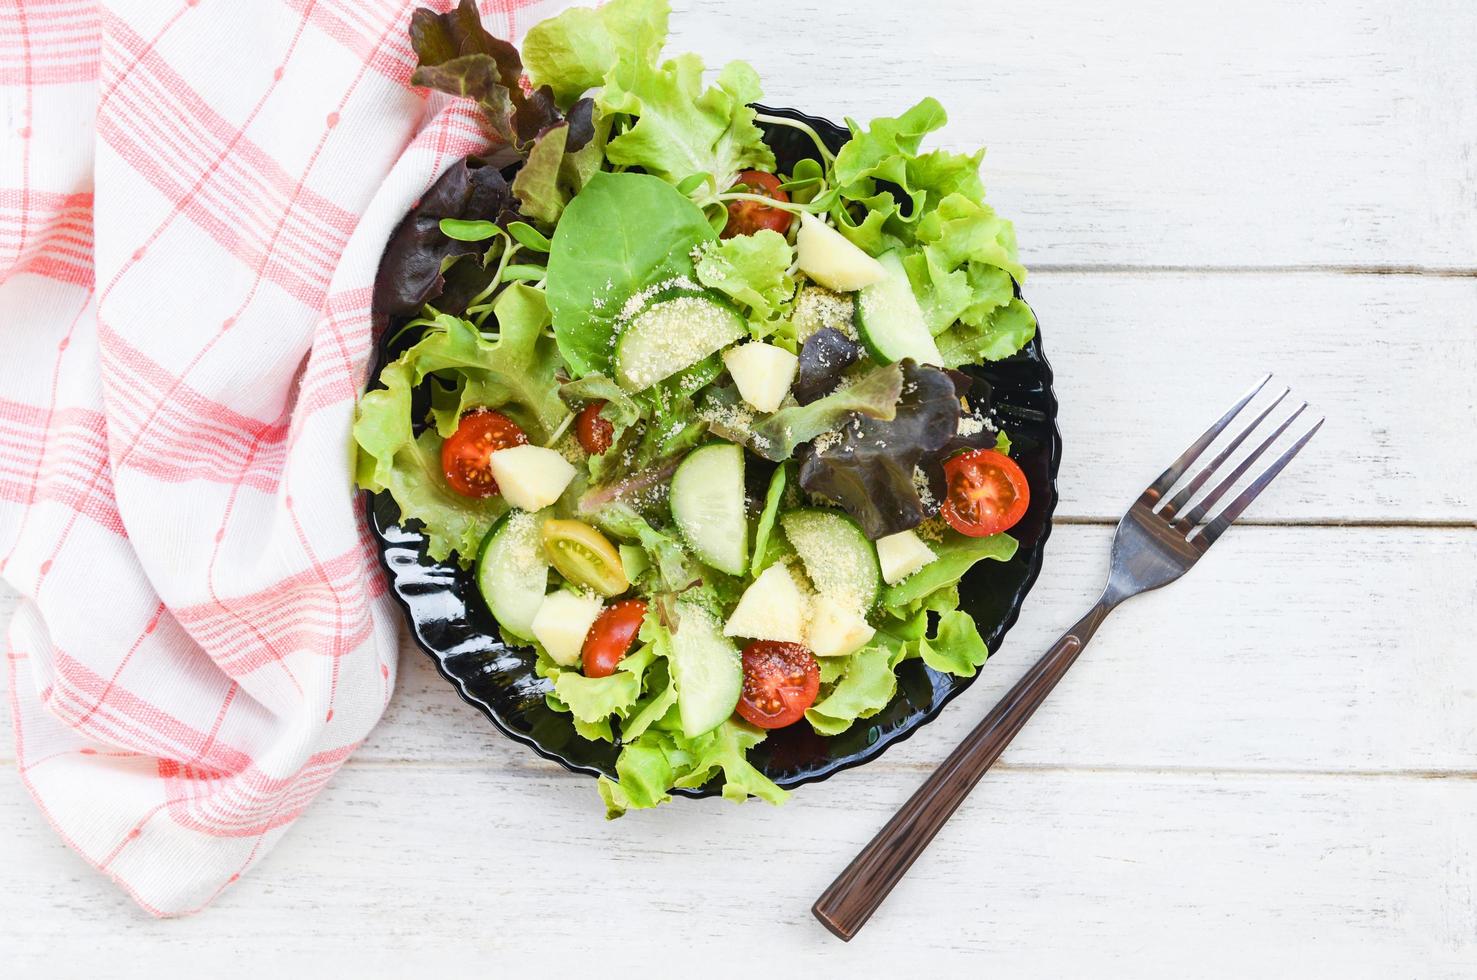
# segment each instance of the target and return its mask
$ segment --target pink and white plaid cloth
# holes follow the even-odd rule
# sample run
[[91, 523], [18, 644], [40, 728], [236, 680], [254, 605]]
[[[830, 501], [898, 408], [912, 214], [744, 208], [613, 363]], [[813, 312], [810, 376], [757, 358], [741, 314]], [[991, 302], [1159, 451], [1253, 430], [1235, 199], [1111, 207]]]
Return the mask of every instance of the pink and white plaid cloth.
[[[157, 916], [199, 910], [263, 856], [378, 721], [394, 686], [399, 633], [350, 488], [349, 422], [371, 348], [370, 295], [378, 258], [391, 228], [446, 165], [486, 146], [470, 107], [406, 88], [415, 61], [405, 34], [414, 0], [12, 0], [0, 4], [0, 575], [24, 597], [7, 635], [18, 773], [46, 817], [69, 845]], [[482, 0], [487, 28], [508, 37], [563, 5], [549, 0]]]

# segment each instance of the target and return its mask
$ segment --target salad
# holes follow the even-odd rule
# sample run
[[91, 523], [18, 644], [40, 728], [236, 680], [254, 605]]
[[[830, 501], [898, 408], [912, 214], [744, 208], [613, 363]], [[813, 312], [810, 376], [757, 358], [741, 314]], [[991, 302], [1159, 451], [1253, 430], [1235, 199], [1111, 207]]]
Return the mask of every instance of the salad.
[[[392, 495], [404, 518], [423, 527], [431, 558], [469, 567], [504, 636], [533, 648], [551, 707], [567, 714], [580, 737], [619, 745], [614, 777], [598, 781], [609, 816], [662, 803], [672, 789], [721, 782], [725, 798], [782, 801], [786, 794], [746, 758], [771, 730], [800, 724], [829, 737], [882, 710], [897, 692], [896, 666], [916, 657], [935, 670], [971, 677], [989, 654], [969, 614], [959, 608], [958, 580], [977, 562], [1009, 560], [1017, 545], [1006, 532], [1026, 513], [1030, 489], [988, 407], [988, 386], [957, 369], [1012, 355], [1033, 338], [1036, 320], [1017, 294], [1022, 277], [1012, 226], [984, 204], [978, 154], [920, 149], [946, 115], [934, 99], [865, 126], [849, 120], [851, 139], [833, 153], [807, 124], [760, 113], [758, 75], [745, 62], [730, 62], [705, 86], [702, 61], [690, 53], [661, 61], [669, 11], [666, 0], [614, 0], [598, 9], [572, 8], [530, 29], [520, 51], [484, 31], [471, 0], [451, 13], [414, 13], [415, 84], [476, 100], [500, 154], [453, 164], [391, 235], [375, 285], [375, 311], [389, 319], [395, 356], [360, 402], [353, 429], [359, 487]], [[761, 127], [792, 127], [815, 143], [814, 156], [781, 173]]]

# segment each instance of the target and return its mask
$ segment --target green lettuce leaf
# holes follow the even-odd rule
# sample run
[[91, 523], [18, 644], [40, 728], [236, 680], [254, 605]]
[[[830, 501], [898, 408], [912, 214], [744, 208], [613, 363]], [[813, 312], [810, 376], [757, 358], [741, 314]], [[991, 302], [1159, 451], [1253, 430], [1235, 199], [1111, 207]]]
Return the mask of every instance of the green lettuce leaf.
[[1018, 299], [1012, 299], [1008, 304], [995, 310], [981, 326], [973, 326], [961, 320], [943, 331], [935, 338], [945, 367], [955, 367], [978, 362], [982, 359], [997, 360], [1014, 354], [1031, 341], [1035, 334], [1036, 320], [1034, 313], [1027, 304]]
[[782, 234], [766, 229], [759, 232], [710, 243], [700, 249], [695, 269], [698, 280], [704, 285], [724, 293], [750, 309], [756, 318], [769, 319], [776, 308], [791, 299], [795, 283], [787, 274], [794, 257], [793, 249]]
[[845, 664], [843, 671], [830, 692], [806, 711], [805, 716], [816, 732], [824, 736], [836, 735], [850, 727], [856, 720], [873, 716], [890, 702], [896, 691], [897, 680], [892, 661], [894, 648], [882, 637], [844, 658]]
[[598, 8], [574, 7], [531, 27], [522, 43], [523, 60], [531, 83], [537, 86], [550, 85], [559, 104], [566, 106], [603, 81], [607, 73], [620, 60], [636, 63], [655, 63], [664, 45], [668, 29], [669, 6], [666, 0], [611, 0]]
[[926, 596], [937, 589], [955, 584], [965, 572], [977, 562], [983, 560], [1009, 561], [1017, 551], [1017, 542], [1007, 534], [999, 534], [981, 537], [970, 537], [950, 531], [940, 542], [930, 542], [929, 546], [936, 554], [936, 559], [902, 581], [884, 588], [880, 604], [891, 609], [898, 609]]
[[522, 283], [511, 283], [499, 294], [492, 311], [498, 328], [498, 340], [489, 341], [469, 322], [446, 314], [437, 318], [436, 329], [401, 357], [414, 367], [416, 384], [432, 373], [454, 383], [454, 388], [437, 391], [440, 397], [432, 400], [438, 430], [444, 437], [453, 433], [463, 412], [475, 407], [497, 408], [512, 417], [536, 442], [545, 443], [570, 413], [558, 395], [556, 375], [559, 365], [557, 346], [544, 332], [550, 321], [543, 291]]
[[367, 392], [360, 400], [352, 430], [357, 447], [356, 483], [372, 492], [389, 491], [405, 517], [419, 520], [426, 529], [430, 558], [441, 562], [456, 552], [464, 566], [470, 564], [482, 539], [508, 507], [500, 498], [472, 499], [453, 492], [446, 484], [440, 460], [442, 438], [432, 429], [415, 438], [412, 432], [411, 393], [418, 380], [413, 366], [403, 357], [386, 367], [379, 378], [384, 387]]
[[939, 267], [954, 269], [971, 262], [1003, 269], [1018, 282], [1024, 280], [1026, 273], [1018, 259], [1015, 232], [1011, 222], [998, 216], [989, 206], [980, 202], [978, 194], [972, 197], [962, 193], [952, 193], [938, 201], [937, 208], [921, 216], [916, 229], [916, 240], [932, 253]]
[[797, 446], [815, 439], [820, 434], [837, 428], [855, 413], [877, 420], [893, 420], [903, 389], [904, 371], [897, 363], [876, 368], [863, 375], [853, 383], [805, 405], [789, 406], [767, 416], [753, 426], [748, 437], [749, 448], [762, 457], [778, 461], [791, 458]]
[[[866, 129], [848, 119], [853, 135], [837, 154], [834, 169], [834, 186], [827, 201], [839, 230], [860, 247], [875, 255], [888, 249], [887, 234], [908, 243], [912, 239], [912, 227], [948, 195], [957, 193], [978, 199], [985, 193], [978, 172], [984, 151], [967, 156], [939, 150], [919, 155], [922, 138], [946, 124], [947, 114], [936, 100], [928, 97], [899, 116], [874, 119]], [[894, 188], [906, 198], [898, 201]], [[863, 215], [859, 222], [853, 210]]]
[[626, 301], [649, 286], [673, 279], [693, 277], [692, 251], [699, 245], [716, 237], [706, 217], [695, 203], [661, 180], [641, 173], [594, 173], [585, 189], [567, 205], [554, 233], [545, 286], [558, 346], [573, 374], [609, 373], [617, 320]]
[[749, 571], [751, 577], [756, 577], [771, 563], [769, 544], [774, 525], [789, 481], [788, 470], [791, 464], [782, 462], [775, 470], [768, 485], [761, 514], [756, 526], [754, 545]]
[[612, 713], [623, 717], [632, 711], [642, 692], [643, 675], [657, 654], [651, 645], [642, 645], [622, 658], [615, 672], [605, 677], [588, 677], [575, 670], [562, 670], [554, 680], [554, 694], [577, 719], [590, 723], [606, 722]]
[[572, 109], [570, 118], [550, 126], [539, 135], [529, 149], [528, 157], [515, 176], [511, 188], [520, 203], [520, 214], [552, 227], [556, 224], [569, 201], [581, 191], [601, 165], [610, 120], [593, 117], [593, 102], [583, 99]]
[[776, 805], [782, 803], [789, 795], [748, 762], [747, 751], [766, 737], [764, 732], [744, 722], [730, 719], [711, 732], [688, 741], [693, 760], [686, 773], [673, 782], [678, 787], [700, 787], [720, 770], [724, 778], [722, 794], [725, 799], [742, 803], [750, 794]]
[[602, 776], [598, 784], [598, 790], [607, 808], [607, 819], [617, 818], [628, 810], [650, 808], [670, 800], [667, 790], [673, 785], [674, 771], [667, 746], [672, 742], [672, 736], [650, 732], [636, 740], [624, 744], [615, 764], [619, 782]]
[[656, 529], [631, 507], [617, 502], [605, 505], [591, 515], [594, 522], [604, 531], [619, 538], [636, 541], [647, 553], [656, 581], [652, 583], [644, 581], [637, 583], [644, 592], [659, 591], [680, 592], [688, 588], [701, 578], [701, 573], [680, 542], [675, 536]]
[[963, 677], [972, 677], [985, 662], [989, 652], [970, 615], [962, 610], [954, 609], [940, 615], [936, 636], [919, 638], [918, 648], [924, 663], [933, 669]]
[[[553, 342], [543, 333], [549, 319], [541, 290], [513, 283], [499, 296], [493, 311], [500, 332], [497, 341], [488, 341], [470, 322], [442, 314], [423, 338], [380, 372], [381, 387], [366, 393], [358, 405], [352, 433], [358, 448], [355, 477], [360, 486], [373, 491], [389, 490], [405, 517], [419, 520], [426, 528], [431, 558], [442, 561], [455, 551], [464, 565], [472, 561], [482, 538], [507, 507], [500, 498], [474, 499], [457, 494], [447, 486], [439, 458], [443, 438], [453, 432], [463, 411], [473, 407], [493, 407], [505, 412], [538, 441], [551, 436], [567, 415], [555, 378], [559, 358]], [[437, 425], [414, 437], [411, 392], [433, 374], [441, 380], [433, 384], [432, 413]]]
[[695, 174], [710, 174], [720, 187], [728, 187], [739, 170], [750, 168], [773, 171], [774, 158], [754, 120], [756, 113], [749, 105], [762, 97], [758, 74], [744, 62], [731, 62], [720, 71], [713, 86], [703, 89], [703, 61], [695, 54], [685, 54], [659, 65], [647, 58], [621, 57], [605, 76], [605, 85], [596, 99], [602, 111], [637, 117], [634, 125], [610, 141], [605, 154], [612, 164], [641, 168], [675, 185]]

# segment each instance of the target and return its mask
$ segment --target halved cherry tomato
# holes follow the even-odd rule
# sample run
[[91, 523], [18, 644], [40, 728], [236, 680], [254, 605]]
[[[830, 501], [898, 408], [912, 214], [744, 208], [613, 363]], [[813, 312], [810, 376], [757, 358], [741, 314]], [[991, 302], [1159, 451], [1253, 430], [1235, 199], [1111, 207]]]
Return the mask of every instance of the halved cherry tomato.
[[948, 492], [941, 508], [945, 520], [956, 530], [965, 535], [980, 537], [1006, 531], [1020, 521], [1029, 506], [1029, 484], [1021, 468], [1007, 456], [994, 450], [975, 449], [960, 454], [943, 463]]
[[575, 425], [577, 439], [581, 447], [590, 455], [602, 455], [610, 448], [613, 440], [614, 428], [612, 423], [599, 414], [606, 402], [602, 401], [594, 401], [584, 406], [578, 414]]
[[617, 550], [601, 532], [584, 522], [572, 519], [547, 519], [543, 524], [540, 533], [544, 551], [553, 567], [575, 585], [592, 589], [604, 596], [615, 596], [627, 590], [630, 584]]
[[529, 441], [522, 429], [504, 414], [486, 409], [476, 409], [463, 415], [455, 432], [443, 443], [441, 455], [442, 468], [448, 484], [454, 491], [467, 497], [480, 498], [497, 495], [500, 491], [490, 469], [489, 458], [494, 451], [525, 444]]
[[[756, 201], [738, 200], [727, 203], [729, 218], [720, 236], [725, 239], [743, 235], [750, 235], [762, 230], [772, 230], [782, 234], [788, 230], [793, 216], [786, 210], [770, 207]], [[780, 189], [781, 180], [773, 174], [751, 170], [739, 173], [737, 182], [731, 190], [766, 196], [778, 202], [788, 203], [790, 199], [787, 192]]]
[[737, 711], [746, 720], [760, 728], [777, 729], [795, 723], [815, 701], [819, 690], [820, 678], [818, 663], [812, 652], [799, 644], [761, 640], [750, 643], [742, 653], [743, 685]]
[[641, 626], [647, 607], [644, 600], [631, 599], [614, 603], [603, 611], [590, 628], [582, 649], [583, 673], [588, 677], [607, 677], [614, 673], [618, 664], [630, 648]]

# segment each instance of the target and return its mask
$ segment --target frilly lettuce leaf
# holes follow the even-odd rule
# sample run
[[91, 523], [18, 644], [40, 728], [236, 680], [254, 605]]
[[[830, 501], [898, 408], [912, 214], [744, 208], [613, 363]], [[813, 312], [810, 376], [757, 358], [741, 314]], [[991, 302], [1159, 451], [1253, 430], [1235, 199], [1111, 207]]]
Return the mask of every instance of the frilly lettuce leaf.
[[555, 377], [559, 362], [555, 343], [543, 333], [550, 320], [543, 292], [521, 283], [511, 283], [500, 293], [492, 309], [498, 328], [498, 340], [489, 342], [470, 322], [446, 314], [436, 319], [436, 329], [402, 356], [414, 370], [416, 384], [431, 374], [439, 374], [454, 387], [442, 388], [432, 402], [438, 431], [445, 437], [453, 433], [463, 412], [475, 407], [497, 408], [512, 417], [536, 442], [545, 443], [569, 413], [560, 398]]
[[711, 174], [719, 187], [728, 187], [739, 170], [750, 168], [773, 171], [774, 155], [762, 139], [762, 133], [754, 123], [756, 112], [749, 105], [763, 96], [756, 71], [744, 62], [731, 62], [720, 71], [712, 87], [703, 89], [703, 61], [695, 54], [685, 54], [659, 65], [646, 58], [620, 58], [607, 74], [597, 102], [602, 111], [638, 117], [632, 127], [610, 141], [605, 155], [613, 164], [640, 168], [675, 185], [695, 174]]
[[776, 805], [783, 802], [789, 795], [748, 762], [747, 751], [766, 737], [764, 732], [744, 722], [730, 718], [713, 731], [694, 739], [689, 739], [684, 747], [692, 757], [687, 769], [673, 784], [680, 787], [696, 787], [704, 784], [721, 770], [724, 779], [722, 794], [725, 799], [742, 803], [750, 794]]
[[609, 120], [595, 118], [592, 100], [584, 99], [573, 106], [567, 119], [549, 127], [538, 136], [529, 150], [527, 159], [514, 177], [511, 190], [520, 201], [520, 214], [549, 226], [555, 225], [569, 201], [581, 191], [601, 165]]
[[1002, 269], [1017, 281], [1024, 281], [1025, 270], [1018, 260], [1015, 232], [1011, 222], [998, 216], [990, 207], [964, 194], [952, 193], [937, 202], [937, 208], [926, 213], [919, 219], [916, 230], [916, 240], [935, 256], [939, 266], [953, 269], [970, 262]]
[[561, 670], [554, 679], [554, 695], [577, 719], [589, 723], [605, 722], [613, 714], [623, 718], [633, 710], [642, 692], [644, 675], [658, 652], [649, 644], [638, 647], [622, 658], [615, 672], [605, 677], [588, 677], [576, 670]]
[[590, 89], [600, 85], [608, 71], [620, 60], [655, 63], [666, 40], [670, 8], [666, 0], [611, 0], [598, 8], [574, 7], [531, 27], [522, 43], [523, 60], [530, 80], [535, 86], [550, 85], [559, 104], [567, 106]]
[[[928, 97], [899, 116], [874, 119], [866, 129], [848, 119], [853, 136], [837, 154], [834, 170], [835, 185], [828, 200], [839, 231], [865, 250], [876, 255], [889, 248], [885, 233], [906, 242], [912, 239], [911, 227], [948, 195], [956, 192], [979, 200], [985, 193], [978, 172], [984, 151], [967, 156], [939, 150], [919, 155], [922, 138], [946, 124], [947, 116], [939, 102]], [[847, 205], [860, 205], [860, 222]], [[893, 190], [900, 192], [906, 200], [899, 200]]]
[[770, 318], [778, 306], [790, 299], [795, 282], [786, 274], [794, 258], [793, 248], [783, 236], [767, 228], [751, 235], [744, 235], [706, 244], [699, 249], [695, 270], [698, 279], [703, 285], [724, 293], [751, 310], [754, 317], [763, 320]]
[[670, 800], [667, 790], [673, 785], [674, 772], [669, 747], [674, 740], [670, 734], [650, 733], [624, 745], [615, 765], [619, 782], [602, 776], [598, 783], [598, 790], [607, 807], [607, 819], [615, 819], [631, 809], [643, 809], [653, 807]]
[[950, 530], [939, 542], [930, 542], [929, 546], [938, 557], [918, 571], [897, 583], [884, 587], [881, 598], [881, 605], [893, 609], [899, 609], [941, 588], [954, 585], [967, 570], [980, 560], [1009, 561], [1017, 551], [1017, 542], [1007, 534], [999, 534], [981, 537], [969, 537]]
[[356, 480], [361, 487], [376, 492], [389, 491], [405, 517], [419, 520], [424, 526], [431, 558], [440, 562], [456, 552], [464, 564], [470, 564], [482, 539], [508, 507], [500, 498], [474, 499], [457, 494], [446, 485], [440, 462], [441, 437], [431, 429], [414, 438], [411, 421], [412, 368], [402, 359], [387, 366], [379, 378], [384, 386], [366, 393], [360, 400], [352, 432], [358, 447]]
[[373, 307], [377, 313], [398, 316], [416, 314], [427, 301], [437, 298], [443, 290], [443, 262], [456, 256], [480, 254], [486, 246], [451, 239], [440, 230], [441, 219], [496, 219], [515, 204], [509, 185], [497, 169], [468, 158], [455, 162], [437, 179], [391, 234], [375, 277]]
[[1012, 299], [1009, 303], [993, 311], [981, 325], [975, 326], [961, 320], [940, 333], [936, 339], [945, 366], [953, 367], [978, 362], [982, 359], [998, 360], [1016, 353], [1034, 338], [1037, 323], [1034, 313], [1028, 305], [1019, 299]]
[[[512, 417], [535, 439], [548, 438], [568, 413], [557, 393], [555, 374], [559, 361], [552, 341], [542, 333], [549, 320], [541, 291], [513, 283], [500, 295], [493, 311], [500, 331], [497, 341], [488, 341], [469, 322], [447, 315], [441, 316], [423, 338], [380, 372], [381, 387], [368, 392], [360, 399], [352, 432], [359, 451], [355, 476], [360, 486], [373, 491], [389, 490], [406, 518], [418, 519], [426, 528], [431, 558], [442, 561], [455, 551], [464, 565], [470, 563], [483, 536], [507, 507], [501, 498], [471, 499], [456, 493], [446, 485], [439, 458], [443, 436], [453, 432], [463, 411], [475, 406], [495, 407]], [[437, 425], [414, 437], [412, 402], [413, 390], [433, 374], [440, 380], [433, 383], [432, 413]]]
[[941, 614], [935, 636], [922, 638], [918, 642], [919, 653], [925, 664], [936, 670], [964, 677], [972, 677], [985, 662], [989, 652], [970, 615], [962, 610], [952, 609]]
[[856, 720], [873, 716], [889, 703], [896, 691], [897, 680], [892, 659], [897, 645], [890, 645], [886, 637], [879, 634], [878, 638], [861, 649], [843, 658], [845, 665], [833, 688], [806, 711], [805, 716], [817, 733], [827, 736], [839, 734], [851, 726]]
[[505, 143], [522, 146], [559, 117], [552, 90], [546, 87], [524, 91], [521, 84], [522, 64], [517, 48], [507, 41], [494, 37], [482, 27], [475, 0], [462, 0], [455, 10], [442, 14], [420, 7], [411, 15], [410, 38], [419, 63], [410, 80], [412, 85], [427, 87], [477, 101], [491, 132]]

